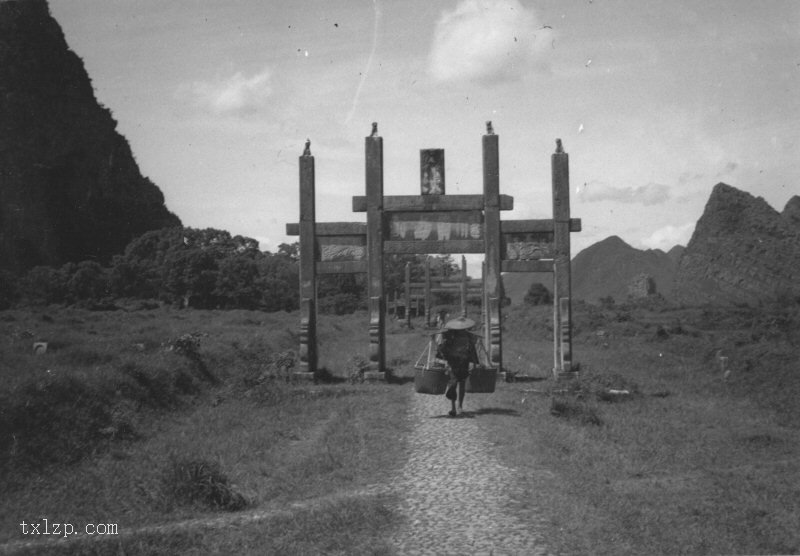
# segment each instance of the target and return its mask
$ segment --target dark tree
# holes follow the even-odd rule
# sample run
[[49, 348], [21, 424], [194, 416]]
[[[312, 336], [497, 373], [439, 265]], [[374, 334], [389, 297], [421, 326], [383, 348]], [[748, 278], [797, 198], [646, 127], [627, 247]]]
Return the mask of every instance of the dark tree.
[[533, 282], [526, 293], [523, 302], [529, 305], [545, 305], [553, 302], [552, 294], [544, 285], [538, 282]]

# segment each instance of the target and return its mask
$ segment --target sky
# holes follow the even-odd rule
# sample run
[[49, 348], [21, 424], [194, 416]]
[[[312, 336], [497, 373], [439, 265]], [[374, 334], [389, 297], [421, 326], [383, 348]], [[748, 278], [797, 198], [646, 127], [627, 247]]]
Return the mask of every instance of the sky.
[[714, 185], [721, 181], [763, 198], [779, 212], [800, 187], [800, 1], [696, 0], [294, 0], [50, 0], [51, 12], [63, 29], [68, 44], [83, 60], [100, 102], [111, 110], [141, 169], [163, 191], [167, 206], [190, 228], [212, 227], [257, 239], [265, 251], [297, 239], [285, 235], [285, 223], [298, 221], [298, 159], [308, 138], [315, 158], [317, 221], [364, 221], [364, 213], [352, 213], [351, 196], [365, 195], [364, 140], [376, 121], [384, 142], [384, 195], [419, 194], [419, 149], [445, 148], [446, 193], [479, 194], [482, 190], [481, 138], [490, 119], [500, 144], [500, 192], [514, 197], [514, 210], [501, 213], [503, 219], [552, 218], [550, 158], [559, 137], [570, 157], [571, 216], [582, 219], [583, 231], [572, 235], [572, 254], [614, 234], [635, 247], [668, 249], [689, 240]]

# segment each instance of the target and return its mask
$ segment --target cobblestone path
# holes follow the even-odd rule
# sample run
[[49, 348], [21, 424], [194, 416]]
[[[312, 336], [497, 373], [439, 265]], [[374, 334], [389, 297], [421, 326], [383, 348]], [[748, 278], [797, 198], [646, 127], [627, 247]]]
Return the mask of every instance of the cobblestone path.
[[[522, 496], [530, 498], [534, 489], [530, 480], [519, 470], [503, 465], [495, 453], [495, 444], [479, 426], [482, 417], [489, 413], [506, 410], [488, 407], [492, 397], [467, 396], [465, 416], [448, 418], [449, 402], [442, 396], [412, 394], [409, 410], [405, 417], [411, 424], [408, 442], [408, 457], [398, 474], [388, 481], [276, 507], [266, 506], [248, 511], [215, 517], [192, 519], [155, 526], [146, 526], [125, 530], [117, 538], [184, 530], [219, 528], [245, 525], [290, 516], [295, 512], [346, 499], [391, 494], [401, 518], [396, 529], [388, 538], [397, 555], [543, 555], [549, 553], [542, 535], [542, 512], [531, 508], [530, 499], [522, 511], [514, 502]], [[33, 549], [37, 546], [59, 544], [64, 539], [49, 539], [45, 541], [16, 541], [0, 544], [0, 554]], [[102, 545], [103, 537], [95, 537], [85, 546]], [[545, 469], [528, 469], [526, 473], [549, 474]]]
[[515, 515], [511, 504], [513, 489], [525, 480], [518, 471], [502, 464], [493, 452], [494, 446], [479, 427], [480, 416], [469, 412], [469, 395], [465, 404], [468, 409], [463, 417], [451, 418], [445, 416], [450, 404], [442, 396], [414, 395], [408, 418], [412, 420], [413, 429], [408, 446], [409, 457], [392, 489], [399, 494], [399, 512], [403, 518], [402, 526], [390, 538], [398, 553], [403, 555], [446, 554], [540, 555], [548, 554], [537, 523], [540, 517]]

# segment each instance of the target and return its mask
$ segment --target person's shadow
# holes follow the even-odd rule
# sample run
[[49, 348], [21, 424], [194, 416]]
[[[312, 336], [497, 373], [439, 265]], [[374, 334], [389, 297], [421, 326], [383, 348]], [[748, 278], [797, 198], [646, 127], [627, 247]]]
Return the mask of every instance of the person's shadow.
[[482, 408], [472, 412], [476, 415], [498, 415], [513, 416], [517, 417], [521, 415], [517, 410], [513, 409], [497, 407], [492, 407], [488, 408]]
[[463, 411], [461, 415], [452, 416], [448, 414], [431, 416], [432, 419], [447, 419], [474, 418], [483, 415], [500, 415], [517, 417], [521, 414], [517, 410], [505, 408], [501, 408], [483, 408], [473, 411]]

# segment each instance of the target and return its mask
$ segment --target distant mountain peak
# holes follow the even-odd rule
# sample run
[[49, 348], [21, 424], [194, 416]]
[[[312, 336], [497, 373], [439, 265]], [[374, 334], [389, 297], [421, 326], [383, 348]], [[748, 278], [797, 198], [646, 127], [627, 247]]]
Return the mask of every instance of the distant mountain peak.
[[674, 278], [675, 263], [671, 257], [659, 249], [640, 250], [630, 245], [618, 236], [612, 235], [588, 247], [577, 254], [572, 261], [572, 289], [574, 298], [594, 302], [601, 298], [610, 296], [618, 300], [626, 300], [631, 290], [631, 286], [641, 279], [642, 275], [647, 276], [648, 284], [647, 292], [651, 290], [667, 293], [671, 291]]
[[633, 249], [633, 247], [617, 235], [612, 235], [598, 242], [595, 245], [607, 247], [616, 247], [629, 248]]
[[795, 195], [787, 202], [781, 215], [788, 222], [795, 227], [800, 228], [800, 196]]
[[679, 261], [685, 250], [685, 247], [681, 245], [674, 245], [667, 253], [667, 257], [668, 255], [672, 261], [677, 265]]

